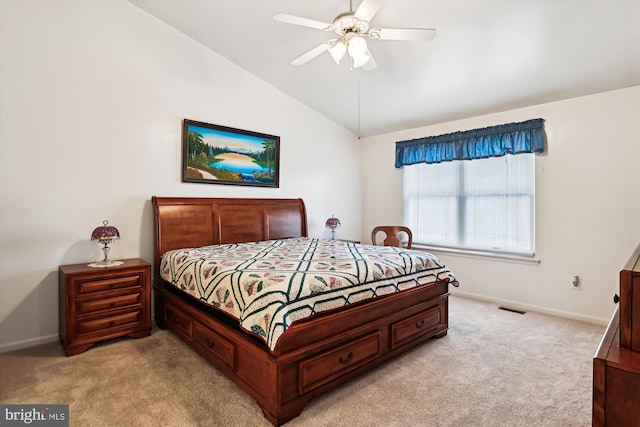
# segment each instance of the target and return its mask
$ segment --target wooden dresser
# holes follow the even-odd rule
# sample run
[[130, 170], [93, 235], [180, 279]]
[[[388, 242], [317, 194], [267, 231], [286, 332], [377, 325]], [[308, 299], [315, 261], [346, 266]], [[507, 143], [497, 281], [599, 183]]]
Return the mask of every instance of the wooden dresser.
[[593, 427], [640, 427], [640, 244], [620, 273], [620, 296], [615, 295], [614, 300], [619, 304], [606, 330], [593, 361], [593, 408], [592, 423]]
[[138, 338], [150, 335], [151, 329], [151, 310], [150, 299], [151, 265], [140, 259], [126, 259], [122, 265], [104, 268], [92, 268], [85, 264], [65, 265], [59, 267], [59, 306], [60, 312], [59, 325], [60, 337], [67, 356], [71, 356], [85, 351], [97, 342], [125, 335]]

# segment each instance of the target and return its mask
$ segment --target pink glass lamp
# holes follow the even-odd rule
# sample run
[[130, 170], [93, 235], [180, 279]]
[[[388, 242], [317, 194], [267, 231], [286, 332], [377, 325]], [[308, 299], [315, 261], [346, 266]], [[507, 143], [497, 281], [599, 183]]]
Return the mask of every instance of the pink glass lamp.
[[104, 259], [101, 261], [89, 264], [90, 267], [109, 267], [123, 264], [123, 261], [113, 261], [108, 258], [108, 254], [110, 249], [109, 244], [120, 240], [120, 234], [117, 228], [109, 225], [107, 220], [103, 220], [103, 225], [94, 229], [91, 236], [91, 240], [103, 245], [102, 249], [104, 253]]
[[335, 240], [335, 229], [340, 227], [341, 225], [340, 220], [332, 215], [332, 217], [327, 219], [325, 224], [326, 228], [327, 228], [331, 229], [332, 235], [332, 240]]

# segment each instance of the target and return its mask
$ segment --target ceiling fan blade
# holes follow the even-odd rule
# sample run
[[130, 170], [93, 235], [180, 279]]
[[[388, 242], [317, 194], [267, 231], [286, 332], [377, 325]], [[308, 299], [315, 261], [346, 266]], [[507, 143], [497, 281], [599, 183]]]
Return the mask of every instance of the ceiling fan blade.
[[275, 21], [297, 25], [307, 27], [323, 30], [331, 29], [331, 24], [326, 23], [314, 20], [287, 14], [279, 13], [272, 16]]
[[369, 60], [364, 64], [363, 64], [361, 68], [366, 71], [372, 70], [376, 68], [377, 68], [377, 64], [373, 56], [369, 50], [368, 48], [366, 52], [366, 53], [369, 57]]
[[302, 65], [324, 52], [328, 50], [332, 45], [335, 40], [330, 40], [314, 48], [295, 59], [290, 64], [297, 65]]
[[363, 0], [356, 11], [354, 16], [358, 19], [369, 22], [378, 11], [382, 5], [382, 0]]
[[386, 28], [382, 29], [378, 28], [369, 30], [369, 37], [374, 39], [389, 40], [427, 41], [433, 40], [437, 34], [435, 29], [410, 29]]

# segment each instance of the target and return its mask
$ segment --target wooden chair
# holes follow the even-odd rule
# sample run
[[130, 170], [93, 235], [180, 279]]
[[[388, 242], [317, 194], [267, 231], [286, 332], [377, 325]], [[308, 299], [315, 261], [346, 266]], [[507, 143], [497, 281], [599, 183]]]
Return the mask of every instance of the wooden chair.
[[376, 239], [376, 235], [380, 232], [386, 233], [386, 235], [383, 241], [383, 246], [392, 246], [401, 247], [401, 242], [398, 236], [403, 233], [407, 235], [408, 237], [406, 248], [411, 250], [412, 242], [412, 234], [411, 230], [407, 227], [403, 226], [378, 226], [373, 229], [371, 237], [373, 245], [377, 245]]

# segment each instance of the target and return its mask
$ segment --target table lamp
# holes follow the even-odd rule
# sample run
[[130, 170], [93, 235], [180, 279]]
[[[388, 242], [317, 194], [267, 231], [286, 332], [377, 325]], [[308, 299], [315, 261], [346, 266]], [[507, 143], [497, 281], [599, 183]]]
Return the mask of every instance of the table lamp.
[[117, 228], [109, 225], [107, 220], [103, 220], [103, 225], [94, 229], [91, 236], [91, 240], [104, 245], [102, 249], [104, 253], [104, 259], [101, 261], [89, 264], [90, 267], [109, 267], [123, 264], [123, 261], [113, 261], [108, 258], [108, 254], [110, 249], [109, 244], [120, 240], [120, 234]]
[[325, 224], [326, 228], [330, 228], [332, 233], [332, 239], [330, 240], [335, 240], [335, 229], [341, 226], [340, 220], [332, 215], [332, 217], [327, 219]]

